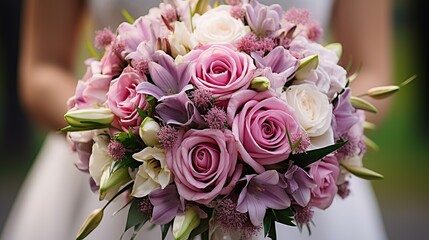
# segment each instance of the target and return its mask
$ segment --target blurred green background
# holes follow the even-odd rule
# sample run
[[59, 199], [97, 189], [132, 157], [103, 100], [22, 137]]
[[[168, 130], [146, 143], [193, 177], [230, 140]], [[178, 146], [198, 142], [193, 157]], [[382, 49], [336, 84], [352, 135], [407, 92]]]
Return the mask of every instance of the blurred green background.
[[[417, 73], [418, 78], [410, 85], [403, 89], [395, 96], [392, 110], [385, 121], [375, 130], [367, 134], [378, 144], [381, 150], [377, 152], [369, 151], [365, 160], [365, 165], [385, 175], [385, 180], [372, 182], [383, 216], [385, 225], [390, 239], [427, 239], [429, 235], [429, 223], [427, 219], [429, 214], [429, 176], [427, 172], [429, 168], [429, 155], [427, 151], [429, 147], [429, 117], [425, 116], [429, 109], [429, 95], [425, 92], [429, 89], [427, 60], [429, 37], [429, 20], [427, 12], [429, 8], [429, 3], [422, 1], [395, 0], [393, 17], [394, 25], [394, 79], [397, 84]], [[45, 133], [34, 125], [27, 119], [18, 102], [16, 90], [16, 68], [18, 40], [19, 12], [21, 6], [19, 1], [2, 1], [0, 9], [1, 13], [0, 26], [2, 30], [0, 41], [0, 181], [0, 231], [18, 191], [42, 143]]]

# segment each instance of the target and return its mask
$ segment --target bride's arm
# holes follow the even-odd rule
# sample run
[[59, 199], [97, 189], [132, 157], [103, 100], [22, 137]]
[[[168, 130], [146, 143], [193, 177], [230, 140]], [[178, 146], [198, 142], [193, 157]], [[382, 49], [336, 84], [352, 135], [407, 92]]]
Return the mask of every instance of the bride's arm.
[[22, 102], [30, 116], [33, 119], [43, 126], [53, 130], [66, 126], [63, 116], [67, 109], [66, 104], [67, 99], [73, 95], [76, 82], [73, 77], [73, 54], [75, 53], [76, 37], [83, 9], [83, 2], [78, 0], [69, 0], [65, 1], [51, 0], [25, 0], [21, 38], [20, 60], [19, 67], [19, 89]]
[[[332, 22], [335, 39], [343, 44], [343, 52], [342, 65], [345, 66], [351, 58], [355, 69], [362, 63], [362, 69], [357, 79], [352, 84], [353, 95], [358, 95], [364, 93], [371, 87], [392, 84], [391, 67], [392, 54], [391, 53], [392, 30], [391, 23], [391, 4], [389, 0], [367, 0], [347, 1], [341, 0], [336, 2]], [[374, 122], [379, 122], [386, 114], [388, 110], [389, 99], [373, 101], [372, 99], [367, 99], [374, 103], [380, 112], [376, 114], [367, 114], [367, 120]]]

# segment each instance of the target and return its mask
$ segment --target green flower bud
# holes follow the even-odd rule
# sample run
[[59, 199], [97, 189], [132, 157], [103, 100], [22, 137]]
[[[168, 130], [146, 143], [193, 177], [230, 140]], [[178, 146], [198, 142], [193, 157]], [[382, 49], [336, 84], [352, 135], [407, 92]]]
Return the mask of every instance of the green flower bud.
[[325, 48], [326, 48], [333, 51], [338, 56], [336, 57], [341, 58], [342, 54], [342, 44], [340, 43], [332, 43], [325, 46]]
[[255, 90], [259, 92], [265, 91], [269, 89], [270, 87], [270, 82], [268, 78], [261, 76], [254, 78], [251, 83], [251, 89]]
[[175, 217], [173, 224], [173, 235], [175, 239], [176, 240], [186, 240], [188, 239], [190, 234], [195, 228], [199, 226], [200, 222], [200, 217], [199, 219], [198, 213], [196, 209], [192, 207], [187, 207], [185, 212], [184, 215], [180, 215]]
[[117, 192], [122, 185], [130, 181], [132, 179], [129, 175], [128, 169], [127, 167], [123, 167], [118, 169], [111, 173], [111, 166], [105, 168], [102, 175], [100, 183], [99, 194], [99, 199], [100, 201], [104, 199], [105, 199], [108, 194], [112, 196]]
[[379, 99], [387, 97], [398, 91], [400, 88], [399, 86], [391, 85], [389, 86], [384, 86], [376, 87], [372, 88], [367, 91], [367, 95], [372, 97], [375, 98]]
[[97, 109], [88, 109], [72, 110], [67, 112], [64, 116], [65, 119], [70, 126], [83, 128], [91, 126], [104, 125], [109, 125], [114, 119], [114, 115], [110, 109], [104, 108], [99, 108]]
[[155, 146], [159, 146], [160, 144], [157, 135], [160, 130], [160, 126], [153, 118], [147, 117], [146, 117], [141, 124], [139, 130], [139, 134], [144, 143], [148, 146], [154, 147]]
[[350, 101], [353, 107], [357, 109], [361, 109], [362, 110], [374, 113], [377, 113], [377, 109], [374, 105], [363, 99], [358, 97], [352, 96], [350, 97]]
[[87, 236], [98, 226], [101, 221], [103, 217], [103, 208], [98, 208], [100, 209], [95, 209], [95, 210], [91, 212], [84, 222], [80, 228], [78, 233], [76, 237], [76, 240], [81, 240], [85, 238]]
[[297, 72], [296, 70], [295, 78], [298, 80], [304, 80], [307, 78], [311, 71], [317, 68], [319, 62], [318, 55], [311, 55], [300, 60], [300, 67], [299, 65]]

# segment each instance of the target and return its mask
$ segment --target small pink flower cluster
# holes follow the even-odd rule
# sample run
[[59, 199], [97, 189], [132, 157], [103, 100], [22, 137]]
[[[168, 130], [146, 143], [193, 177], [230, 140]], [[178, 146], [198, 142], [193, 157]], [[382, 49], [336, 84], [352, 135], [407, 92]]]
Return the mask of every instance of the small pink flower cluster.
[[91, 125], [69, 134], [69, 139], [80, 157], [77, 166], [89, 174], [100, 189], [100, 196], [113, 196], [128, 186], [130, 194], [143, 210], [138, 214], [144, 214], [154, 224], [167, 224], [179, 216], [188, 216], [187, 212], [196, 212], [199, 220], [212, 217], [226, 231], [244, 230], [244, 234], [255, 232], [266, 220], [284, 223], [285, 219], [277, 219], [276, 211], [286, 214], [297, 224], [306, 224], [310, 222], [314, 208], [327, 209], [338, 192], [343, 197], [349, 192], [347, 180], [350, 174], [339, 166], [344, 161], [361, 157], [365, 151], [363, 144], [363, 115], [351, 105], [346, 71], [338, 64], [339, 57], [333, 49], [325, 47], [314, 41], [321, 38], [322, 31], [305, 10], [293, 9], [285, 11], [277, 4], [267, 6], [254, 0], [247, 3], [240, 1], [229, 1], [231, 5], [201, 8], [191, 12], [186, 0], [162, 2], [158, 10], [137, 19], [132, 23], [122, 23], [114, 35], [108, 28], [98, 32], [94, 44], [105, 51], [102, 58], [86, 60], [87, 72], [77, 85], [76, 94], [69, 100], [70, 112], [103, 108], [109, 109], [114, 117], [110, 125], [98, 125], [90, 118], [80, 123]]

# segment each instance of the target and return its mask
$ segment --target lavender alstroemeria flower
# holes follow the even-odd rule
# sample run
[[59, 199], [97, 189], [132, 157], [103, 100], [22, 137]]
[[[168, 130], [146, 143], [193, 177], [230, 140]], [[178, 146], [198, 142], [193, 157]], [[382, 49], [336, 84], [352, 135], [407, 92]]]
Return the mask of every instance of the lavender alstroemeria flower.
[[264, 57], [262, 57], [256, 53], [251, 54], [255, 61], [256, 65], [258, 69], [268, 69], [268, 71], [263, 70], [263, 75], [269, 79], [271, 84], [271, 88], [275, 89], [284, 86], [284, 85], [292, 74], [296, 71], [299, 66], [298, 60], [287, 50], [283, 46], [279, 46], [275, 48]]
[[293, 197], [297, 204], [303, 207], [307, 206], [310, 200], [311, 196], [311, 190], [317, 186], [317, 185], [313, 178], [304, 170], [296, 165], [292, 165], [284, 175], [284, 179], [286, 184], [286, 192]]
[[249, 4], [245, 4], [244, 6], [246, 14], [246, 19], [250, 27], [255, 34], [264, 36], [269, 34], [274, 33], [280, 29], [280, 23], [282, 16], [283, 12], [282, 7], [278, 4], [273, 4], [269, 6], [264, 5], [255, 0], [251, 0]]
[[278, 185], [279, 181], [279, 176], [276, 170], [269, 170], [258, 175], [254, 174], [245, 176], [247, 181], [246, 185], [241, 192], [238, 199], [236, 211], [243, 213], [248, 212], [251, 221], [254, 226], [259, 226], [262, 224], [267, 208], [278, 209], [285, 209], [290, 206], [291, 202], [284, 189]]
[[168, 124], [173, 124], [181, 126], [185, 126], [189, 125], [194, 122], [198, 124], [203, 124], [204, 120], [199, 112], [197, 108], [187, 95], [186, 92], [183, 91], [170, 97], [164, 98], [163, 101], [158, 104], [155, 109], [162, 119]]
[[334, 103], [334, 107], [333, 111], [334, 117], [332, 123], [334, 130], [334, 134], [336, 138], [338, 138], [348, 133], [351, 127], [359, 121], [359, 117], [356, 113], [356, 109], [354, 109], [349, 100], [351, 95], [351, 91], [348, 87], [342, 94], [338, 96], [337, 100]]
[[184, 205], [184, 201], [181, 200], [176, 187], [174, 184], [170, 184], [163, 189], [160, 188], [151, 192], [149, 195], [149, 199], [153, 206], [153, 210], [151, 219], [151, 223], [156, 224], [166, 224], [173, 220], [178, 214], [183, 214], [185, 208]]
[[137, 92], [146, 94], [151, 95], [160, 101], [162, 101], [172, 95], [176, 94], [192, 89], [192, 85], [188, 84], [190, 80], [190, 73], [188, 69], [188, 64], [184, 63], [177, 65], [172, 57], [162, 51], [156, 51], [152, 56], [154, 62], [149, 62], [149, 72], [152, 79], [153, 83], [148, 82], [144, 82], [140, 84], [137, 88]]
[[153, 54], [155, 50], [155, 46], [153, 42], [152, 41], [148, 41], [146, 42], [142, 42], [140, 43], [135, 51], [127, 55], [125, 59], [127, 60], [131, 60], [131, 63], [134, 67], [138, 62], [145, 61], [149, 62], [152, 58], [152, 54]]

